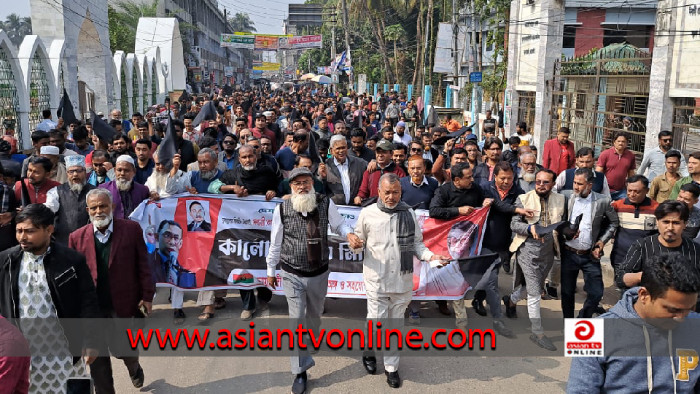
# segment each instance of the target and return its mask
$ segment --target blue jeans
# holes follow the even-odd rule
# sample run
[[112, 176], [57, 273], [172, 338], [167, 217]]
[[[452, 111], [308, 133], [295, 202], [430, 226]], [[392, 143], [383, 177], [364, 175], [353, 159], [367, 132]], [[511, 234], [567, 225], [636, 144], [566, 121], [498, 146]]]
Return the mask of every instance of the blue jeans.
[[592, 317], [593, 312], [602, 298], [604, 287], [602, 277], [602, 271], [600, 261], [592, 258], [591, 254], [582, 255], [578, 255], [562, 247], [561, 272], [561, 305], [564, 318], [574, 318], [576, 283], [579, 271], [583, 271], [584, 279], [584, 290], [587, 295], [582, 309], [578, 317], [588, 318]]
[[627, 196], [626, 188], [621, 190], [613, 192], [611, 190], [611, 200], [614, 201], [626, 198]]

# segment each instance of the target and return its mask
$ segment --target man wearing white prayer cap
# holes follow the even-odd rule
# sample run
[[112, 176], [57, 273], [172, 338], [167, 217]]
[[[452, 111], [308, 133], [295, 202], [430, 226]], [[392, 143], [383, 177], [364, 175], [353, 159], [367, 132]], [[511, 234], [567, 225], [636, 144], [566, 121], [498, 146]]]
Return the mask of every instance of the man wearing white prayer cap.
[[54, 234], [56, 241], [64, 245], [68, 245], [68, 240], [70, 233], [89, 223], [89, 215], [86, 208], [86, 197], [87, 193], [96, 187], [87, 182], [87, 176], [85, 160], [85, 156], [79, 155], [65, 156], [65, 162], [68, 181], [47, 192], [47, 200], [45, 204], [48, 207], [56, 214], [56, 221]]
[[62, 184], [68, 180], [66, 169], [66, 167], [60, 160], [61, 157], [59, 148], [51, 145], [47, 145], [40, 148], [39, 156], [48, 158], [52, 162], [53, 166], [52, 170], [50, 173], [50, 179], [51, 179]]
[[129, 216], [141, 202], [149, 197], [149, 190], [145, 186], [133, 181], [136, 172], [134, 159], [128, 155], [122, 155], [117, 158], [115, 168], [115, 179], [99, 186], [108, 190], [112, 193], [113, 199], [113, 214], [114, 218], [123, 219], [129, 219]]

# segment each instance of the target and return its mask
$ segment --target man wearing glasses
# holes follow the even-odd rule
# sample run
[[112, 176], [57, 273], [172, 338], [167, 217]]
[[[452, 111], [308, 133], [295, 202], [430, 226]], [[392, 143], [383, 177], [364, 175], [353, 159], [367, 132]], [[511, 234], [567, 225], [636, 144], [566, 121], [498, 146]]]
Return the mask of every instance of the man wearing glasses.
[[518, 215], [513, 216], [511, 223], [511, 228], [515, 235], [510, 247], [510, 252], [516, 253], [516, 262], [514, 284], [515, 288], [512, 294], [503, 297], [503, 302], [506, 308], [506, 317], [511, 318], [517, 318], [516, 304], [526, 297], [528, 313], [531, 323], [531, 341], [547, 350], [556, 351], [556, 347], [544, 333], [540, 311], [541, 291], [544, 285], [545, 279], [552, 266], [557, 248], [555, 248], [556, 236], [552, 232], [542, 235], [537, 230], [567, 219], [566, 215], [565, 196], [552, 192], [556, 175], [552, 170], [544, 169], [537, 172], [534, 190], [519, 196], [516, 201], [515, 207], [534, 211], [534, 215], [530, 217]]
[[[578, 150], [576, 154], [576, 167], [572, 169], [568, 169], [559, 174], [555, 183], [555, 191], [560, 192], [564, 190], [573, 190], [573, 186], [574, 172], [578, 169], [583, 168], [594, 169], [595, 161], [593, 149], [589, 147], [583, 147]], [[592, 191], [610, 197], [610, 191], [606, 177], [602, 172], [593, 171], [594, 177]]]
[[[652, 149], [646, 150], [639, 168], [638, 167], [637, 174], [644, 175], [648, 168], [648, 172], [646, 175], [647, 179], [652, 180], [658, 176], [664, 174], [666, 170], [665, 163], [665, 154], [674, 148], [672, 148], [673, 140], [673, 135], [671, 131], [665, 130], [659, 132], [658, 139], [658, 146]], [[681, 154], [679, 174], [680, 173], [682, 177], [688, 176], [688, 171], [685, 158]]]

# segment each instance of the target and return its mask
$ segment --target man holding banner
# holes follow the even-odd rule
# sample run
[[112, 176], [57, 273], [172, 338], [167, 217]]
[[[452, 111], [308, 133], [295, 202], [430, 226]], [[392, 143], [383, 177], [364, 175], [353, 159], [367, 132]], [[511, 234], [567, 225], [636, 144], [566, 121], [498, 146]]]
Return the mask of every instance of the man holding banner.
[[[348, 234], [348, 240], [352, 249], [357, 250], [366, 245], [363, 264], [363, 274], [368, 307], [367, 319], [391, 319], [392, 328], [402, 329], [405, 310], [412, 299], [413, 283], [413, 260], [416, 255], [423, 261], [434, 260], [442, 260], [444, 266], [450, 258], [434, 254], [424, 245], [422, 233], [414, 212], [407, 204], [401, 201], [401, 184], [398, 176], [393, 173], [386, 173], [379, 179], [378, 202], [362, 209], [357, 221], [354, 234]], [[402, 384], [398, 372], [399, 356], [396, 350], [385, 351], [384, 358], [385, 373], [388, 385], [393, 388], [397, 388]], [[367, 353], [362, 359], [363, 365], [369, 374], [376, 373], [376, 358], [373, 353]]]
[[[289, 181], [292, 192], [291, 198], [287, 199], [276, 207], [273, 214], [270, 248], [266, 259], [268, 283], [273, 289], [279, 284], [275, 273], [277, 264], [281, 262], [281, 277], [289, 309], [289, 316], [292, 321], [293, 329], [299, 324], [304, 324], [308, 329], [318, 332], [328, 286], [329, 269], [328, 238], [327, 230], [329, 226], [334, 233], [358, 241], [351, 228], [346, 225], [335, 204], [325, 195], [313, 192], [314, 182], [311, 171], [304, 167], [296, 167], [290, 174]], [[297, 355], [291, 357], [291, 370], [295, 377], [292, 387], [292, 394], [305, 393], [307, 377], [306, 371], [316, 364], [308, 352], [299, 348]]]

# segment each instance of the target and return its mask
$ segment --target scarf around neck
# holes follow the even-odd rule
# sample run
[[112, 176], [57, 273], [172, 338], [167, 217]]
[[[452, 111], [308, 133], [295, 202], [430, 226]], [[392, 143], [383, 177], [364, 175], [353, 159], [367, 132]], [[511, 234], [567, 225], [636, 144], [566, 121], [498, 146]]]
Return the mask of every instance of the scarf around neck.
[[411, 214], [409, 205], [402, 201], [395, 208], [388, 208], [379, 198], [377, 201], [377, 207], [383, 212], [391, 215], [398, 214], [398, 243], [400, 251], [401, 274], [413, 273], [413, 257], [415, 253], [414, 243], [415, 223]]

